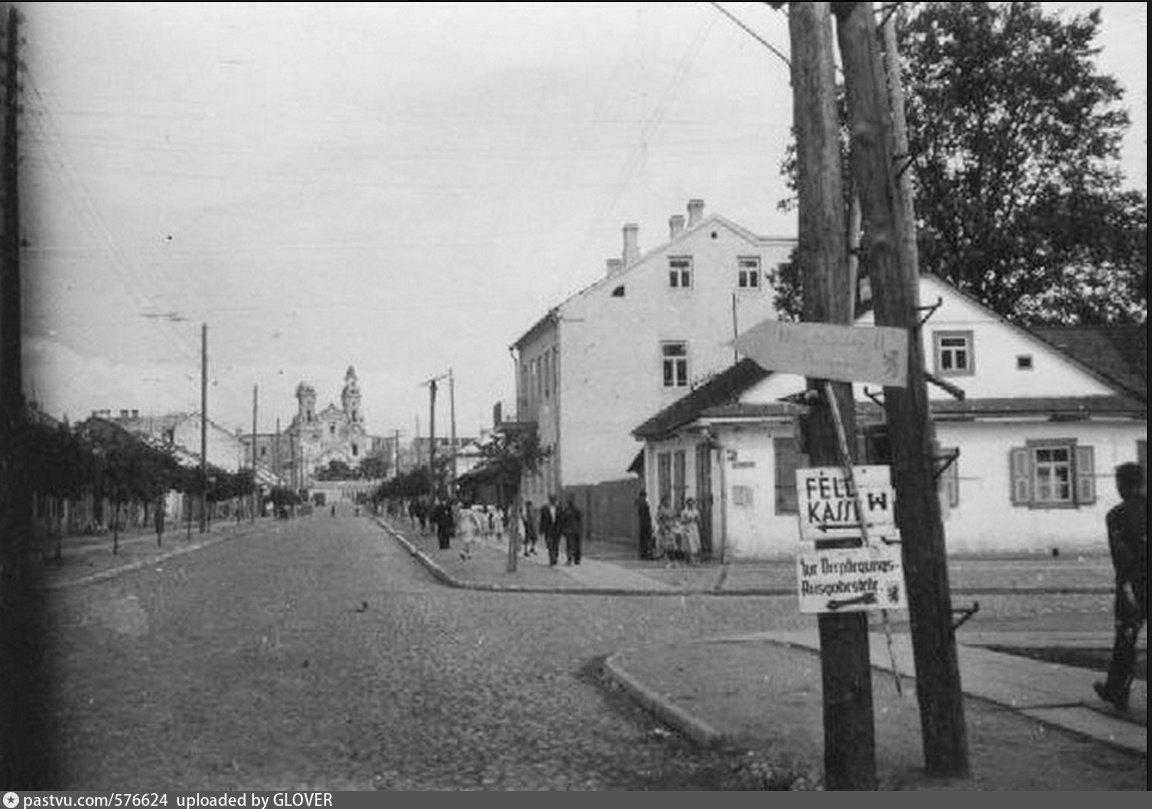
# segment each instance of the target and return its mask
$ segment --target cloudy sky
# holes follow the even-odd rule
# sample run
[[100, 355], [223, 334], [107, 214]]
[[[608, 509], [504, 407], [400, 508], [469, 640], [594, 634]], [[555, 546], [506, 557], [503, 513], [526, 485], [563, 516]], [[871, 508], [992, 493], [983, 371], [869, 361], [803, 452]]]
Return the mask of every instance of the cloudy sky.
[[[293, 390], [302, 379], [316, 386], [320, 407], [337, 400], [347, 366], [358, 369], [371, 433], [427, 434], [428, 394], [421, 382], [453, 369], [458, 432], [471, 435], [490, 424], [491, 405], [515, 394], [510, 344], [551, 306], [600, 277], [607, 257], [620, 255], [623, 223], [638, 222], [642, 250], [666, 239], [668, 218], [698, 196], [708, 207], [764, 235], [795, 235], [795, 221], [775, 207], [785, 193], [779, 171], [792, 117], [788, 70], [782, 59], [710, 4], [340, 4], [24, 3], [23, 201], [25, 224], [25, 389], [52, 414], [77, 419], [100, 407], [155, 413], [199, 408], [201, 325], [208, 325], [209, 415], [224, 427], [250, 429], [253, 385], [260, 388], [260, 430], [287, 424], [295, 410]], [[1104, 6], [1100, 67], [1121, 79], [1134, 123], [1124, 153], [1129, 186], [1147, 189], [1147, 6], [1141, 3], [1045, 3], [1077, 11]], [[783, 54], [788, 52], [787, 18], [762, 3], [723, 3], [725, 8]], [[437, 411], [437, 433], [447, 431], [447, 390]]]

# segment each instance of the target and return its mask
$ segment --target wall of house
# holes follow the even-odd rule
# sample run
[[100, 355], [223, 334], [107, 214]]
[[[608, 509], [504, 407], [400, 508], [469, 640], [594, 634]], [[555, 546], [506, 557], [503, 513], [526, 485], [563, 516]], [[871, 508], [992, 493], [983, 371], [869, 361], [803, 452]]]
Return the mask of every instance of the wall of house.
[[[733, 362], [732, 348], [726, 344], [733, 338], [733, 293], [740, 329], [776, 315], [767, 275], [788, 258], [792, 241], [759, 240], [712, 217], [682, 235], [641, 257], [636, 264], [606, 278], [562, 306], [560, 427], [563, 438], [563, 484], [569, 486], [622, 478], [641, 446], [631, 437], [631, 429], [684, 395], [695, 385]], [[688, 387], [664, 387], [662, 344], [671, 341], [685, 341], [688, 351]], [[669, 287], [669, 258], [681, 256], [692, 257], [693, 285], [686, 289]], [[762, 280], [757, 290], [738, 290], [739, 257], [759, 256]]]
[[[938, 423], [937, 437], [941, 447], [960, 447], [957, 471], [959, 482], [959, 504], [944, 511], [944, 527], [949, 553], [996, 553], [1098, 550], [1106, 548], [1105, 515], [1119, 500], [1114, 481], [1114, 469], [1119, 463], [1137, 461], [1137, 441], [1147, 441], [1147, 422], [1064, 422]], [[1012, 503], [1009, 450], [1030, 440], [1075, 438], [1078, 446], [1093, 446], [1095, 493], [1095, 504], [1056, 508], [1032, 508]]]
[[[228, 472], [238, 472], [245, 464], [245, 448], [239, 437], [209, 422], [206, 440], [206, 454], [208, 463]], [[174, 443], [199, 456], [201, 444], [201, 428], [200, 417], [193, 415], [174, 426], [173, 439]]]
[[552, 452], [542, 462], [537, 472], [526, 476], [520, 485], [524, 496], [538, 505], [547, 502], [548, 495], [559, 493], [560, 472], [563, 449], [560, 445], [560, 398], [558, 388], [560, 377], [560, 331], [554, 324], [542, 328], [520, 346], [517, 365], [518, 419], [535, 423], [541, 448]]

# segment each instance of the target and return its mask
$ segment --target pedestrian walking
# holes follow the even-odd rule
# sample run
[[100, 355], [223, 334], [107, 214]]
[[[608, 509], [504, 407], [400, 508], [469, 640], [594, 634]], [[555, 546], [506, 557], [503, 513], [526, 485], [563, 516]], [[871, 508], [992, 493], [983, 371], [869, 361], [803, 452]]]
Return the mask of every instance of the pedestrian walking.
[[565, 539], [566, 565], [579, 565], [581, 561], [582, 523], [582, 514], [576, 505], [574, 495], [569, 493], [564, 507], [561, 511], [561, 531]]
[[536, 516], [532, 501], [529, 500], [524, 503], [521, 519], [523, 524], [523, 551], [525, 556], [529, 556], [536, 555], [537, 551], [536, 547], [538, 538], [537, 529]]
[[160, 547], [162, 543], [162, 538], [165, 527], [165, 500], [163, 496], [157, 499], [155, 507], [154, 521], [157, 540], [157, 546]]
[[456, 524], [456, 531], [462, 543], [462, 548], [460, 554], [461, 561], [467, 561], [471, 558], [473, 545], [476, 539], [482, 533], [482, 516], [465, 502], [458, 508]]
[[653, 528], [651, 512], [645, 491], [641, 490], [637, 498], [637, 509], [639, 532], [639, 558], [643, 560], [651, 559], [653, 555]]
[[1144, 490], [1144, 474], [1141, 465], [1129, 462], [1115, 468], [1116, 484], [1122, 501], [1106, 514], [1106, 523], [1109, 546], [1115, 574], [1114, 620], [1115, 634], [1112, 656], [1106, 681], [1094, 683], [1094, 689], [1099, 697], [1121, 711], [1127, 710], [1136, 659], [1137, 638], [1147, 619], [1147, 502]]
[[562, 528], [560, 510], [557, 504], [557, 499], [554, 494], [549, 496], [548, 502], [541, 510], [539, 524], [539, 532], [544, 538], [548, 553], [550, 566], [556, 566], [558, 562], [560, 537]]
[[454, 527], [451, 503], [437, 497], [434, 503], [431, 514], [431, 520], [437, 535], [439, 549], [449, 549]]

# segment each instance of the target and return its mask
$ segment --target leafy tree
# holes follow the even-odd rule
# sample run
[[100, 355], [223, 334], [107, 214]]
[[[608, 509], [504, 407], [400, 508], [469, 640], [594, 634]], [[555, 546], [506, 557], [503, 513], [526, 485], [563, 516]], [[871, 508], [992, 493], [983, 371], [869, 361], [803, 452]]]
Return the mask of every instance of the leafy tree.
[[[1038, 3], [933, 3], [905, 4], [913, 10], [897, 27], [906, 95], [909, 147], [907, 170], [912, 172], [921, 270], [939, 275], [1002, 315], [1025, 324], [1066, 323], [1144, 323], [1147, 316], [1147, 203], [1145, 193], [1122, 190], [1118, 161], [1121, 139], [1130, 119], [1120, 105], [1124, 92], [1113, 77], [1099, 73], [1095, 63], [1099, 10], [1067, 19], [1044, 13]], [[787, 315], [798, 315], [800, 270], [795, 261], [781, 270], [776, 303]], [[789, 150], [781, 170], [795, 178], [794, 150]], [[861, 271], [867, 272], [867, 237], [865, 233]], [[787, 210], [795, 201], [785, 199], [779, 206]]]
[[379, 456], [368, 456], [362, 461], [359, 468], [359, 473], [361, 477], [369, 479], [380, 479], [386, 477], [391, 466], [386, 458]]
[[[900, 31], [907, 89], [907, 112], [922, 269], [936, 273], [1004, 315], [1022, 320], [1067, 322], [1146, 319], [1146, 199], [1143, 194], [1123, 193], [1117, 164], [1121, 140], [1130, 118], [1119, 105], [1124, 93], [1114, 78], [1096, 70], [1094, 41], [1100, 22], [1100, 10], [1067, 19], [1043, 13], [1039, 3], [967, 3], [920, 4]], [[1096, 300], [1119, 292], [1124, 298], [1104, 313], [1085, 306], [1082, 287]]]

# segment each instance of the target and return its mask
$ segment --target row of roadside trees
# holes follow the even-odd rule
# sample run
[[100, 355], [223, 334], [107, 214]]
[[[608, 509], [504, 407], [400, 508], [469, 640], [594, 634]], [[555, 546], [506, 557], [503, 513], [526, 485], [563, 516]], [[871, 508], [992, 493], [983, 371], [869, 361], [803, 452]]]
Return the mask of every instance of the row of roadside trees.
[[230, 511], [251, 500], [254, 484], [252, 470], [231, 473], [210, 465], [203, 471], [197, 461], [179, 458], [176, 449], [146, 440], [106, 421], [91, 419], [72, 428], [66, 423], [55, 425], [26, 421], [19, 430], [17, 452], [33, 498], [34, 523], [38, 536], [56, 536], [56, 555], [60, 554], [60, 538], [68, 534], [112, 532], [113, 552], [118, 552], [119, 534], [123, 528], [154, 524], [157, 508], [165, 511], [172, 492], [180, 495], [180, 516], [190, 520], [202, 497], [211, 510], [227, 502]]

